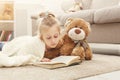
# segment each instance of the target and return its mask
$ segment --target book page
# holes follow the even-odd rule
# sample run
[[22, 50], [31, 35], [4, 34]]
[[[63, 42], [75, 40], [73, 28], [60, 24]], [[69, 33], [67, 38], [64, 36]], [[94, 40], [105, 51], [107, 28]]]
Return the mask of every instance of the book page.
[[63, 62], [51, 61], [49, 62], [37, 62], [37, 64], [41, 64], [50, 65], [62, 63]]
[[51, 60], [51, 62], [56, 62], [61, 63], [59, 62], [63, 63], [68, 64], [72, 61], [80, 59], [80, 57], [78, 56], [60, 56], [58, 57], [57, 57]]

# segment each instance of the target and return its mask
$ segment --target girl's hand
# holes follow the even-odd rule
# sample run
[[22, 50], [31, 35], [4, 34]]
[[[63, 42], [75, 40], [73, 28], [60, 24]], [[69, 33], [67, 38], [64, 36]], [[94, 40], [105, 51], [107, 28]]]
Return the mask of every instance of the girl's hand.
[[40, 61], [43, 62], [50, 62], [51, 60], [47, 58], [44, 58]]

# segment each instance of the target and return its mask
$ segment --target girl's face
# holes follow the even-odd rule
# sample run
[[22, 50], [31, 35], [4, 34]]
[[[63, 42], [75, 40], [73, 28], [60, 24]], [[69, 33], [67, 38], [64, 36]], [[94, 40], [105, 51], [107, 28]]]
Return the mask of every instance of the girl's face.
[[57, 45], [59, 41], [60, 32], [59, 31], [58, 26], [57, 28], [55, 24], [54, 26], [51, 27], [42, 34], [43, 41], [45, 42], [47, 48], [55, 48]]

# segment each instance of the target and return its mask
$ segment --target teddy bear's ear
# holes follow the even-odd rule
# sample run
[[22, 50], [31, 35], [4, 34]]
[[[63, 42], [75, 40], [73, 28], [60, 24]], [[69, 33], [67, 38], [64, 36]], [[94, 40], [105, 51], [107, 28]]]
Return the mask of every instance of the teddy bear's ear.
[[91, 31], [90, 23], [86, 22], [86, 23], [88, 27], [90, 33]]
[[71, 23], [72, 20], [73, 22], [73, 18], [68, 18], [66, 21], [65, 25], [63, 26], [67, 27], [69, 23]]

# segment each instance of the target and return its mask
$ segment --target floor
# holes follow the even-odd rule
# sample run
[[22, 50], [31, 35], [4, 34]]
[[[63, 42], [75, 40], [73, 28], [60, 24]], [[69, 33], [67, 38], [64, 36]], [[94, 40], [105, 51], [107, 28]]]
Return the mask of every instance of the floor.
[[114, 71], [116, 72], [112, 72], [104, 74], [99, 75], [86, 78], [80, 79], [78, 80], [120, 80], [120, 71]]

